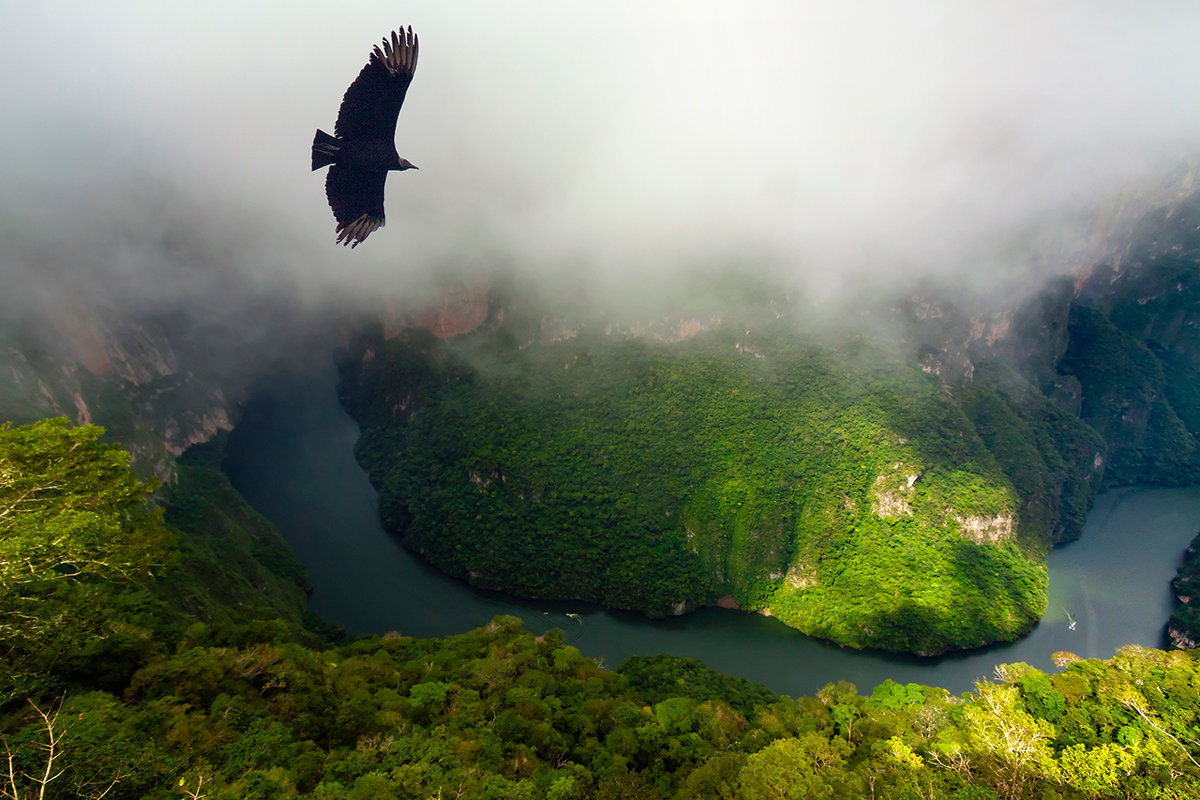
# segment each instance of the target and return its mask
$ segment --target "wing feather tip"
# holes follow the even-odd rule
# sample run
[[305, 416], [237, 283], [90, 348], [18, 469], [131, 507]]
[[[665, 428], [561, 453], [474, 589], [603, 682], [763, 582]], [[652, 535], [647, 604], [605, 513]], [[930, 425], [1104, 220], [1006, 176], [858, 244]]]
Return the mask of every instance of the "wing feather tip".
[[385, 225], [385, 217], [374, 217], [369, 214], [365, 213], [351, 221], [338, 225], [336, 243], [353, 249], [373, 232]]
[[380, 63], [392, 75], [406, 75], [411, 78], [416, 66], [419, 49], [419, 40], [410, 25], [391, 32], [382, 38], [382, 47], [376, 45], [373, 50], [371, 61]]

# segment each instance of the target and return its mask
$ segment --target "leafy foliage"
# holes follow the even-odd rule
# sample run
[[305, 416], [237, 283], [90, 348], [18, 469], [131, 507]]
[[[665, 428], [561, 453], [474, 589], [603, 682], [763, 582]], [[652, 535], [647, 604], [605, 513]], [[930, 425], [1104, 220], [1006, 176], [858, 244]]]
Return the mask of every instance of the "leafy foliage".
[[155, 487], [140, 481], [129, 469], [129, 453], [118, 446], [98, 442], [103, 430], [95, 426], [71, 427], [63, 417], [19, 427], [0, 426], [0, 567], [0, 593], [30, 592], [77, 579], [127, 580], [161, 562], [163, 539], [156, 525], [158, 517], [145, 508], [144, 502]]
[[[664, 616], [732, 595], [742, 607], [767, 612], [808, 633], [860, 647], [929, 652], [1013, 638], [1033, 624], [1044, 605], [1045, 576], [1040, 557], [1046, 534], [1014, 525], [1018, 499], [1008, 478], [958, 405], [933, 378], [863, 345], [853, 358], [810, 341], [782, 323], [752, 337], [724, 327], [672, 345], [582, 333], [570, 340], [517, 348], [485, 333], [443, 343], [419, 333], [369, 341], [370, 365], [357, 375], [346, 364], [341, 394], [364, 428], [357, 453], [380, 489], [383, 522], [440, 568], [486, 586], [533, 597], [572, 597]], [[966, 533], [973, 524], [989, 542], [980, 545]]]
[[651, 704], [673, 697], [686, 697], [699, 701], [719, 698], [744, 715], [752, 716], [756, 706], [770, 705], [781, 698], [760, 685], [746, 679], [735, 677], [709, 669], [700, 660], [670, 655], [632, 656], [621, 664], [618, 670]]
[[177, 481], [167, 493], [171, 503], [165, 515], [149, 503], [155, 484], [141, 481], [129, 468], [130, 453], [100, 440], [104, 430], [96, 426], [70, 427], [65, 419], [57, 418], [24, 426], [0, 428], [0, 659], [8, 668], [0, 672], [0, 708], [24, 698], [80, 686], [107, 688], [123, 686], [145, 658], [181, 642], [227, 644], [259, 640], [269, 632], [316, 643], [304, 625], [305, 580], [302, 568], [273, 527], [246, 505], [212, 463], [218, 455], [198, 453], [180, 462]]
[[[44, 686], [54, 678], [100, 667], [97, 672], [119, 681], [125, 668], [151, 645], [145, 617], [155, 604], [146, 587], [151, 571], [164, 569], [170, 560], [169, 538], [157, 513], [144, 502], [155, 487], [139, 480], [129, 469], [129, 453], [116, 446], [99, 441], [103, 429], [93, 426], [70, 427], [64, 417], [18, 427], [0, 426], [0, 661], [8, 666], [0, 678], [0, 704]], [[107, 628], [111, 634], [98, 641], [93, 632]]]
[[[371, 637], [320, 652], [291, 643], [191, 648], [150, 658], [120, 697], [99, 690], [67, 697], [53, 725], [63, 778], [48, 787], [48, 798], [88, 796], [89, 787], [108, 787], [112, 798], [243, 797], [384, 798], [601, 798], [918, 797], [1189, 797], [1200, 788], [1200, 666], [1194, 654], [1127, 648], [1110, 661], [1077, 661], [1055, 676], [1018, 664], [999, 668], [998, 677], [960, 699], [934, 688], [886, 683], [866, 698], [849, 683], [829, 684], [813, 698], [785, 699], [738, 681], [703, 675], [703, 668], [667, 659], [636, 663], [636, 681], [602, 669], [563, 642], [560, 630], [534, 638], [512, 617], [498, 617], [487, 627], [437, 641], [395, 636]], [[5, 737], [21, 770], [36, 776], [47, 734], [44, 719], [34, 716], [26, 723], [15, 716]], [[681, 670], [705, 680], [703, 690], [676, 682]]]
[[[112, 546], [109, 558], [119, 568], [86, 576], [73, 567], [46, 579], [104, 601], [105, 616], [91, 619], [83, 605], [69, 606], [89, 641], [50, 638], [57, 659], [78, 665], [65, 698], [56, 695], [65, 683], [26, 683], [32, 702], [0, 708], [0, 796], [59, 798], [430, 798], [606, 798], [927, 797], [1194, 797], [1200, 789], [1200, 667], [1198, 653], [1125, 648], [1108, 662], [1076, 660], [1054, 676], [1019, 663], [998, 668], [997, 679], [958, 699], [937, 688], [886, 682], [865, 698], [848, 682], [827, 685], [813, 698], [789, 699], [682, 658], [633, 658], [617, 672], [606, 671], [565, 643], [561, 630], [534, 637], [513, 617], [497, 617], [488, 627], [440, 640], [420, 640], [389, 633], [319, 650], [285, 624], [244, 617], [234, 607], [220, 609], [228, 623], [194, 624], [181, 633], [178, 609], [138, 584], [122, 565], [161, 549]], [[96, 429], [73, 430], [57, 420], [41, 428], [12, 429], [16, 455], [36, 450], [41, 457], [6, 460], [10, 486], [45, 486], [47, 474], [82, 508], [103, 509], [99, 497], [140, 498], [140, 508], [116, 503], [118, 519], [149, 526], [145, 541], [168, 542], [146, 502], [148, 486], [126, 480], [121, 458], [96, 441]], [[178, 486], [171, 513], [180, 535], [211, 525], [210, 536], [238, 535], [239, 506], [210, 484], [198, 459], [199, 481]], [[11, 499], [35, 496], [24, 488], [9, 498], [11, 528], [29, 536], [31, 520], [62, 520], [48, 494], [22, 507]], [[52, 630], [61, 606], [41, 603], [24, 611], [43, 630]], [[272, 543], [251, 538], [227, 552], [236, 560], [247, 546], [272, 559]], [[201, 541], [180, 560], [195, 564], [220, 547]], [[167, 635], [143, 637], [141, 650], [123, 645], [138, 626]], [[90, 500], [83, 487], [93, 467], [107, 475]], [[206, 609], [238, 595], [237, 588], [207, 592]], [[102, 672], [104, 650], [124, 653], [121, 669]], [[93, 451], [75, 471], [57, 472], [80, 448]]]

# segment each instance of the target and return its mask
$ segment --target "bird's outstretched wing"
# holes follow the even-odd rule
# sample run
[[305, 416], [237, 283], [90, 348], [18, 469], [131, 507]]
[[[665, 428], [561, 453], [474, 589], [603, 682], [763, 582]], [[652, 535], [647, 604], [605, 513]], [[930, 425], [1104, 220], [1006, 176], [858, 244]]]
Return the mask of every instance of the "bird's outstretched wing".
[[326, 192], [328, 201], [337, 222], [337, 242], [354, 247], [371, 233], [385, 224], [384, 203], [384, 188], [387, 172], [382, 170], [359, 170], [335, 164], [330, 167], [326, 177]]
[[419, 49], [418, 39], [410, 27], [384, 37], [382, 47], [376, 46], [367, 64], [347, 90], [341, 104], [334, 134], [340, 138], [393, 140], [398, 115], [415, 71]]

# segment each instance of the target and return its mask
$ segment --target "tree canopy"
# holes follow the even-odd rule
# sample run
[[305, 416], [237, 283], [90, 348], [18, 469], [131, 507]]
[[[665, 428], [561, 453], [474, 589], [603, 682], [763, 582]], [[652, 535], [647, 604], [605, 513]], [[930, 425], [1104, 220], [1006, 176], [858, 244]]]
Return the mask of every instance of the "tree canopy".
[[157, 485], [142, 481], [129, 469], [130, 454], [118, 446], [99, 441], [104, 429], [91, 425], [73, 427], [62, 417], [18, 427], [0, 426], [0, 597], [34, 592], [63, 581], [85, 579], [128, 580], [163, 562], [165, 541], [157, 513], [147, 509], [145, 502]]
[[157, 484], [139, 479], [130, 469], [130, 454], [116, 445], [102, 442], [103, 428], [90, 425], [72, 427], [64, 417], [16, 427], [0, 426], [0, 659], [10, 666], [0, 683], [5, 700], [29, 690], [44, 677], [51, 663], [69, 660], [65, 653], [79, 653], [95, 640], [99, 617], [113, 613], [123, 600], [134, 600], [126, 592], [145, 583], [152, 571], [170, 562], [170, 537], [161, 522], [161, 513], [146, 504]]
[[[409, 798], [601, 798], [942, 797], [976, 798], [1195, 797], [1200, 789], [1200, 667], [1196, 652], [1164, 652], [1129, 646], [1105, 663], [1062, 654], [1063, 671], [1050, 675], [1023, 664], [1006, 665], [961, 698], [935, 688], [886, 682], [866, 697], [845, 681], [826, 686], [815, 697], [790, 699], [679, 657], [635, 658], [611, 672], [564, 643], [562, 630], [533, 636], [514, 617], [498, 617], [484, 628], [439, 640], [390, 634], [317, 647], [231, 590], [237, 576], [211, 569], [217, 559], [233, 568], [243, 557], [215, 540], [236, 541], [265, 563], [279, 554], [257, 522], [226, 494], [208, 460], [191, 460], [168, 495], [166, 521], [181, 540], [176, 546], [148, 503], [151, 487], [128, 471], [128, 455], [99, 441], [100, 429], [54, 421], [0, 431], [5, 574], [0, 670], [0, 798]], [[215, 614], [181, 629], [177, 609], [148, 576], [175, 553], [183, 554], [168, 583], [207, 595], [243, 627], [221, 634]], [[255, 592], [265, 592], [266, 573], [253, 573]]]

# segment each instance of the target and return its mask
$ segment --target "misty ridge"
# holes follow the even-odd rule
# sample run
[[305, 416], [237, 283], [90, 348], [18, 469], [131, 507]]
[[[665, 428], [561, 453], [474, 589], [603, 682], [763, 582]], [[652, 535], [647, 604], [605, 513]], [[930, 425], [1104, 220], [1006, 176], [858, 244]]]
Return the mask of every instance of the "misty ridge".
[[[216, 339], [223, 359], [259, 362], [297, 329], [377, 312], [381, 301], [409, 313], [465, 286], [485, 286], [498, 271], [534, 287], [544, 306], [634, 321], [697, 313], [684, 300], [710, 294], [695, 306], [709, 308], [730, 274], [827, 310], [922, 285], [951, 286], [1000, 306], [1035, 292], [1053, 274], [1074, 274], [1105, 253], [1137, 214], [1189, 189], [1200, 125], [1194, 98], [1200, 58], [1189, 42], [1200, 12], [1185, 3], [986, 3], [839, 4], [756, 2], [733, 9], [718, 3], [608, 3], [593, 10], [525, 0], [498, 10], [487, 4], [365, 4], [343, 28], [314, 24], [313, 6], [240, 8], [220, 3], [203, 12], [131, 2], [98, 11], [84, 4], [22, 9], [0, 35], [0, 67], [20, 78], [0, 88], [10, 119], [0, 136], [14, 160], [0, 194], [0, 309], [11, 327], [88, 309], [104, 318], [160, 319], [193, 340]], [[388, 226], [352, 255], [335, 249], [321, 185], [304, 164], [312, 127], [329, 124], [345, 83], [373, 41], [400, 23], [413, 25], [426, 46], [398, 127], [398, 146], [423, 167], [387, 187]]]

